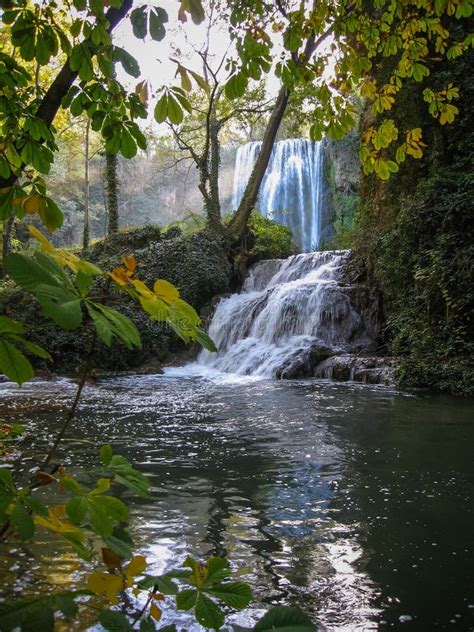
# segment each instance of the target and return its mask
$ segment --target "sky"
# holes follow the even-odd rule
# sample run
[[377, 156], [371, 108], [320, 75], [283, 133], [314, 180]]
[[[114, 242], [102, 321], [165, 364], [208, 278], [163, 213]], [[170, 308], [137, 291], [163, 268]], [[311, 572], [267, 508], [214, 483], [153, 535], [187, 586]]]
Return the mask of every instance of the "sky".
[[[202, 68], [200, 60], [193, 51], [192, 47], [201, 48], [205, 40], [207, 27], [206, 22], [196, 26], [189, 17], [187, 22], [183, 24], [177, 18], [179, 3], [171, 0], [161, 2], [148, 2], [152, 5], [164, 7], [168, 13], [169, 21], [166, 25], [166, 37], [160, 42], [153, 41], [149, 36], [144, 40], [137, 39], [133, 34], [130, 20], [124, 20], [118, 27], [114, 33], [114, 43], [124, 48], [136, 58], [140, 66], [142, 76], [138, 81], [126, 74], [120, 66], [117, 70], [119, 79], [130, 87], [144, 79], [148, 80], [155, 91], [163, 85], [170, 85], [179, 81], [175, 79], [176, 65], [170, 61], [170, 57], [176, 57], [177, 48], [187, 57], [185, 65], [202, 74]], [[224, 28], [217, 29], [213, 28], [211, 41], [212, 45], [211, 52], [217, 57], [221, 58], [229, 46], [230, 40], [228, 33]], [[139, 5], [143, 4], [143, 0], [134, 3]]]

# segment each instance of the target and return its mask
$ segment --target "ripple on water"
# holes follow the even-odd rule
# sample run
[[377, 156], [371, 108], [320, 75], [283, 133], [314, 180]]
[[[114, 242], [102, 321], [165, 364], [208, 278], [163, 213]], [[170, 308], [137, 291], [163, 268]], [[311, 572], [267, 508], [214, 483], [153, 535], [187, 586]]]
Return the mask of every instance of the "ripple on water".
[[[131, 527], [139, 551], [146, 555], [155, 573], [180, 564], [187, 555], [227, 554], [255, 585], [256, 604], [237, 620], [248, 624], [270, 603], [301, 604], [326, 630], [368, 630], [398, 626], [407, 615], [406, 627], [419, 630], [448, 629], [474, 629], [473, 597], [469, 587], [474, 585], [471, 534], [473, 511], [474, 468], [470, 448], [474, 435], [471, 419], [473, 406], [455, 399], [406, 396], [377, 389], [342, 386], [320, 382], [280, 382], [210, 375], [206, 378], [185, 377], [169, 370], [169, 376], [111, 377], [86, 388], [77, 419], [63, 444], [63, 458], [83, 479], [97, 463], [97, 445], [105, 439], [151, 478], [152, 500], [138, 499], [128, 492], [119, 492], [131, 505]], [[69, 551], [43, 532], [34, 555], [28, 547], [4, 547], [0, 553], [1, 584], [11, 593], [33, 593], [57, 584], [69, 587], [80, 581], [83, 568]], [[22, 444], [36, 454], [42, 454], [46, 442], [55, 434], [76, 386], [68, 380], [36, 381], [19, 389], [0, 383], [0, 412], [25, 421], [31, 434]], [[439, 599], [439, 578], [443, 577], [443, 599]], [[21, 466], [26, 475], [30, 462]]]

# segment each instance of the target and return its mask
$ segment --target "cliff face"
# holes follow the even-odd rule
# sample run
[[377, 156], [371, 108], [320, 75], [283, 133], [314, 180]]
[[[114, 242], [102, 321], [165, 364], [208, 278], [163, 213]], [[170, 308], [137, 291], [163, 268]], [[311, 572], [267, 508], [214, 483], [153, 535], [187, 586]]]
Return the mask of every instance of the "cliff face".
[[350, 247], [356, 212], [359, 203], [360, 165], [358, 156], [359, 138], [357, 132], [352, 132], [342, 141], [327, 140], [325, 147], [325, 172], [326, 188], [323, 209], [323, 218], [322, 244], [324, 248], [343, 248]]
[[[357, 220], [357, 236], [356, 249], [367, 265], [373, 284], [380, 288], [387, 320], [386, 341], [390, 351], [402, 357], [399, 379], [402, 384], [426, 386], [458, 393], [472, 393], [474, 381], [473, 361], [474, 344], [472, 320], [474, 305], [474, 293], [472, 281], [474, 277], [474, 220], [473, 215], [474, 181], [473, 167], [474, 121], [472, 106], [474, 99], [474, 56], [472, 52], [450, 62], [446, 62], [428, 77], [425, 84], [410, 84], [398, 95], [396, 105], [387, 115], [395, 120], [400, 130], [421, 126], [427, 148], [422, 160], [416, 161], [410, 158], [386, 184], [373, 177], [364, 177], [361, 189], [361, 206]], [[450, 82], [459, 87], [461, 97], [457, 103], [459, 114], [454, 123], [443, 127], [429, 115], [421, 92], [428, 86], [436, 91], [446, 87]]]

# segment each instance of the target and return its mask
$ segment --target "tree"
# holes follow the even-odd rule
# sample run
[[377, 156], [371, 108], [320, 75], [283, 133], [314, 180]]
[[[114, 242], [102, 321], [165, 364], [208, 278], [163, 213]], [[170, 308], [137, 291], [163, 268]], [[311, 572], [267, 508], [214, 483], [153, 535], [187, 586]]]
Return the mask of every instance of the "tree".
[[107, 235], [109, 236], [118, 232], [119, 228], [118, 195], [117, 159], [117, 154], [107, 152], [105, 155], [105, 186], [107, 194]]
[[[263, 138], [262, 148], [240, 204], [227, 229], [229, 240], [238, 241], [244, 233], [262, 181], [276, 136], [290, 98], [298, 90], [308, 95], [306, 106], [311, 138], [319, 141], [325, 134], [337, 140], [342, 139], [355, 122], [355, 109], [350, 97], [357, 90], [369, 101], [374, 122], [364, 135], [360, 158], [365, 174], [374, 172], [382, 179], [387, 179], [407, 157], [421, 158], [424, 146], [421, 129], [398, 129], [391, 118], [377, 125], [377, 115], [390, 110], [400, 89], [409, 81], [421, 82], [430, 72], [430, 67], [446, 57], [451, 58], [461, 55], [474, 44], [474, 37], [455, 27], [448, 29], [445, 23], [446, 16], [453, 16], [454, 24], [472, 16], [473, 0], [418, 0], [403, 2], [392, 0], [376, 0], [368, 4], [352, 0], [292, 3], [281, 0], [274, 3], [239, 1], [231, 3], [230, 32], [236, 46], [237, 58], [231, 61], [232, 73], [226, 84], [226, 93], [230, 99], [244, 96], [250, 79], [258, 80], [272, 68], [272, 50], [276, 35], [280, 35], [283, 54], [274, 67], [281, 86]], [[450, 86], [435, 95], [426, 90], [425, 97], [432, 114], [443, 125], [453, 122], [458, 110], [453, 102], [458, 96], [457, 88]], [[375, 81], [372, 70], [385, 67], [385, 81]]]
[[[1, 117], [0, 168], [0, 219], [7, 227], [15, 215], [21, 218], [28, 214], [38, 214], [46, 227], [51, 231], [61, 226], [64, 217], [57, 205], [47, 194], [43, 174], [48, 174], [57, 148], [54, 121], [61, 107], [68, 109], [74, 117], [84, 112], [90, 120], [91, 129], [103, 136], [107, 153], [120, 153], [127, 158], [133, 157], [139, 148], [146, 148], [146, 140], [135, 119], [146, 117], [146, 110], [137, 93], [129, 93], [114, 77], [114, 64], [118, 62], [131, 76], [138, 77], [140, 72], [137, 62], [125, 49], [112, 44], [111, 33], [132, 9], [132, 0], [111, 0], [105, 3], [94, 0], [67, 0], [58, 7], [49, 3], [31, 3], [27, 0], [10, 1], [2, 16], [4, 27], [1, 37], [12, 43], [12, 49], [0, 52], [0, 113]], [[145, 5], [133, 9], [130, 14], [135, 34], [142, 39], [149, 32], [152, 38], [160, 40], [165, 36], [166, 10]], [[180, 8], [180, 19], [185, 20], [188, 12], [196, 24], [203, 20], [200, 0], [182, 0]], [[38, 81], [41, 68], [57, 64], [59, 59], [62, 67], [45, 86]]]

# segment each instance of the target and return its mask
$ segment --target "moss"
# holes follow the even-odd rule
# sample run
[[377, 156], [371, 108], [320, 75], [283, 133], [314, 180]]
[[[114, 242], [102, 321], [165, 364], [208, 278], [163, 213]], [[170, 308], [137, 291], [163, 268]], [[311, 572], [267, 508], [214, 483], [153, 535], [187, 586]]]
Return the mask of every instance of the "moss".
[[408, 159], [397, 174], [385, 185], [371, 177], [364, 180], [361, 210], [357, 222], [357, 248], [364, 258], [375, 281], [382, 291], [387, 319], [387, 343], [392, 353], [402, 356], [399, 383], [410, 386], [427, 386], [433, 389], [465, 394], [474, 393], [473, 367], [474, 343], [472, 320], [474, 305], [474, 289], [472, 283], [474, 276], [474, 222], [472, 210], [474, 195], [474, 178], [472, 168], [472, 148], [474, 144], [474, 119], [471, 106], [474, 96], [473, 53], [452, 62], [446, 62], [430, 76], [429, 84], [435, 91], [451, 82], [460, 88], [461, 98], [457, 104], [461, 113], [454, 124], [442, 128], [427, 112], [420, 85], [412, 83], [400, 94], [395, 108], [390, 114], [402, 128], [422, 127], [427, 147], [423, 160]]
[[325, 176], [330, 194], [328, 202], [332, 206], [333, 214], [333, 233], [329, 238], [324, 240], [321, 246], [323, 250], [327, 249], [352, 248], [355, 242], [356, 230], [356, 219], [360, 204], [359, 185], [359, 161], [358, 157], [359, 135], [352, 131], [342, 142], [331, 141], [326, 153], [325, 162]]
[[251, 245], [248, 255], [251, 263], [264, 259], [285, 258], [290, 256], [296, 252], [297, 248], [293, 242], [291, 229], [265, 217], [254, 211], [251, 216], [249, 223], [249, 241]]

